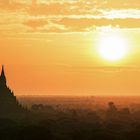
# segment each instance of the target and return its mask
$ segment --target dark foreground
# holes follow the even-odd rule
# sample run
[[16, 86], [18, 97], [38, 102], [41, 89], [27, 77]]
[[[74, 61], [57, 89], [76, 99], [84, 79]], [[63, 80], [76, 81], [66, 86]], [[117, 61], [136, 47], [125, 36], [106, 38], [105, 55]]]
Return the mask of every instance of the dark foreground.
[[117, 108], [113, 102], [109, 102], [108, 107], [96, 110], [86, 109], [64, 109], [57, 107], [57, 108], [47, 105], [38, 104], [34, 104], [27, 115], [21, 119], [19, 118], [14, 119], [6, 118], [0, 118], [0, 140], [140, 140], [140, 110], [130, 110], [130, 108]]

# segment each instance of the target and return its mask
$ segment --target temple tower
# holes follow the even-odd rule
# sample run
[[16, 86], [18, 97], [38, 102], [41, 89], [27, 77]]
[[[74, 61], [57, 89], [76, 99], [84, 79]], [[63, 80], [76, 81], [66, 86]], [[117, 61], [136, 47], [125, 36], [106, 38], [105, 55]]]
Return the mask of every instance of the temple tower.
[[2, 69], [0, 77], [0, 86], [7, 86], [6, 83], [6, 78], [4, 70], [4, 66], [2, 66]]

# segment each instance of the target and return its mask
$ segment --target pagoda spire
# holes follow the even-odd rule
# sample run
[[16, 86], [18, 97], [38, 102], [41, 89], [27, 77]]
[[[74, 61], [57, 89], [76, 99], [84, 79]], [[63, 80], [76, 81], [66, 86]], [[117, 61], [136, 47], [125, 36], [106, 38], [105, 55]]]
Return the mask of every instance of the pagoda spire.
[[0, 77], [0, 85], [6, 85], [6, 78], [4, 70], [4, 65], [2, 65], [2, 69]]

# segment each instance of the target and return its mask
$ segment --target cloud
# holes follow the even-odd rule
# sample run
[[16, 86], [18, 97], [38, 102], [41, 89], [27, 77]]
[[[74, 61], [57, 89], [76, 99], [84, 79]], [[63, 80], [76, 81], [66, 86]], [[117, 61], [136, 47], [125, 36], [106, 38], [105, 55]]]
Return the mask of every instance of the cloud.
[[64, 32], [68, 32], [69, 31], [67, 27], [65, 27], [65, 25], [58, 24], [51, 22], [49, 22], [49, 23], [43, 26], [36, 28], [36, 30], [31, 30], [35, 32], [40, 32], [45, 33], [43, 32], [47, 33], [50, 32], [48, 33], [52, 32], [59, 33]]
[[33, 28], [36, 28], [47, 25], [48, 23], [48, 21], [46, 20], [38, 20], [32, 19], [34, 20], [29, 20], [23, 23], [27, 26], [29, 26]]
[[113, 73], [116, 72], [114, 73], [119, 72], [140, 72], [140, 67], [130, 66], [87, 66], [85, 65], [81, 66], [73, 65], [62, 63], [59, 63], [50, 65], [47, 66], [52, 68], [56, 67], [60, 69], [62, 68], [62, 69], [66, 68], [65, 69], [76, 72], [84, 71], [93, 72], [93, 71], [100, 72], [108, 72], [106, 73], [110, 72], [108, 73], [113, 72]]
[[[13, 31], [22, 32], [40, 32], [45, 33], [59, 32], [57, 33], [64, 32], [83, 32], [92, 31], [99, 27], [105, 26], [109, 26], [129, 29], [132, 28], [140, 28], [140, 1], [135, 0], [101, 0], [103, 1], [95, 0], [57, 0], [4, 0], [0, 0], [0, 32], [6, 31], [15, 33]], [[22, 30], [19, 30], [19, 26], [20, 28]]]

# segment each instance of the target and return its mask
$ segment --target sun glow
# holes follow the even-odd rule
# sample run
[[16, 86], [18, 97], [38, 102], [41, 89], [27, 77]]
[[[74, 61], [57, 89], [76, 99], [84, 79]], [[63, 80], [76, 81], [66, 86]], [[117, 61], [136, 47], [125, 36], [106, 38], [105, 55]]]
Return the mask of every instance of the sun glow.
[[98, 48], [99, 53], [102, 58], [109, 61], [117, 61], [124, 58], [128, 53], [128, 44], [125, 38], [124, 39], [121, 35], [111, 34], [109, 35], [105, 35], [107, 36], [102, 37], [99, 39]]

